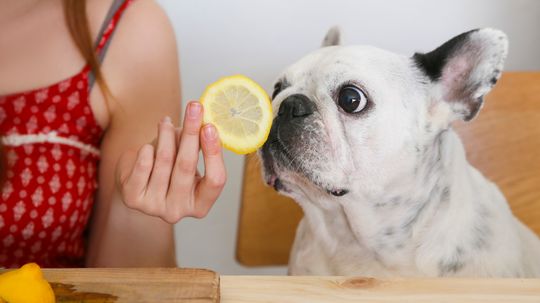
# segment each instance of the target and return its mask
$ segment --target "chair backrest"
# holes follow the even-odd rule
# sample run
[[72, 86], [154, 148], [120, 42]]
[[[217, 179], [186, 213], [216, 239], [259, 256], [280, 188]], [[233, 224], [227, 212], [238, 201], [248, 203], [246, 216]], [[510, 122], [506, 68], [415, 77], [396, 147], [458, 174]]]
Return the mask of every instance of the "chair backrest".
[[[464, 142], [469, 161], [486, 176], [497, 184], [508, 200], [515, 215], [540, 236], [540, 72], [512, 72], [504, 74], [492, 92], [487, 96], [485, 105], [477, 118], [469, 123], [456, 123], [454, 127]], [[297, 225], [302, 216], [302, 210], [290, 199], [277, 194], [263, 183], [260, 170], [259, 160], [254, 154], [246, 157], [236, 254], [239, 262], [247, 266], [280, 265], [287, 264], [289, 253], [294, 237]]]

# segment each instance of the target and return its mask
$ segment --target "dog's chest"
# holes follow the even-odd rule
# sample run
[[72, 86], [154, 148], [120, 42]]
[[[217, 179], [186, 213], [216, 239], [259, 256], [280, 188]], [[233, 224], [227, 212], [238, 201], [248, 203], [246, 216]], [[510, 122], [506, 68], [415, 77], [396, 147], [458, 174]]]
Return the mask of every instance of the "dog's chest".
[[[375, 276], [387, 276], [397, 272], [409, 272], [413, 263], [413, 245], [410, 241], [410, 230], [398, 228], [399, 224], [390, 225], [381, 218], [378, 224], [372, 220], [378, 221], [379, 216], [374, 215], [365, 210], [360, 212], [364, 216], [355, 218], [354, 222], [350, 221], [348, 216], [343, 210], [332, 212], [331, 214], [307, 208], [304, 222], [299, 227], [293, 253], [293, 261], [297, 269], [302, 268], [309, 269], [309, 272], [295, 272], [299, 274], [326, 274], [334, 275], [353, 274], [361, 272]], [[405, 219], [395, 220], [400, 222]]]

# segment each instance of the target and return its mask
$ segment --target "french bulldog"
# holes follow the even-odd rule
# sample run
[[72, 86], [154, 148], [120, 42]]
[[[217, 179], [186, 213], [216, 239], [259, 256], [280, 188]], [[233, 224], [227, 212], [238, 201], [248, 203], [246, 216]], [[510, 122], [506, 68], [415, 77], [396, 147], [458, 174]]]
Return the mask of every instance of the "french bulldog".
[[304, 217], [298, 226], [289, 264], [289, 273], [293, 275], [360, 275], [376, 277], [432, 277], [451, 276], [474, 277], [540, 277], [540, 239], [513, 215], [502, 192], [467, 161], [462, 143], [451, 127], [455, 120], [471, 121], [483, 106], [483, 98], [496, 83], [501, 74], [508, 47], [507, 37], [503, 32], [490, 28], [473, 30], [454, 37], [431, 52], [404, 56], [369, 46], [341, 46], [341, 35], [338, 28], [331, 28], [323, 42], [323, 47], [309, 54], [291, 66], [278, 78], [272, 98], [275, 116], [268, 140], [259, 151], [265, 180], [279, 192], [294, 199], [303, 209]]

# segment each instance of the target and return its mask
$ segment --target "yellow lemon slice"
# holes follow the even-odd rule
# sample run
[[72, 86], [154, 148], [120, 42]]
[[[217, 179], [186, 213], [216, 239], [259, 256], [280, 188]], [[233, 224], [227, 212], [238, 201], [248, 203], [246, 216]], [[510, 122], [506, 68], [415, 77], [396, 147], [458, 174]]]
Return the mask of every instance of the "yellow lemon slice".
[[246, 154], [254, 151], [264, 144], [268, 137], [273, 119], [272, 108], [269, 97], [264, 90], [255, 82], [246, 76], [240, 75], [236, 75], [223, 78], [207, 87], [200, 100], [204, 107], [204, 123], [211, 123], [217, 128], [224, 147], [239, 154]]

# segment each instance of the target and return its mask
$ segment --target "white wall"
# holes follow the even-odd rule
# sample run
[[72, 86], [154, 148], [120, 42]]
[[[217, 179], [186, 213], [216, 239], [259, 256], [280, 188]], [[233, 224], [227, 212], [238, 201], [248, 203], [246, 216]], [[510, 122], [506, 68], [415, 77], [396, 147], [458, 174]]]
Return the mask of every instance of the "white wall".
[[[333, 25], [340, 25], [344, 32], [346, 44], [369, 44], [404, 54], [411, 54], [415, 51], [428, 51], [455, 35], [477, 27], [496, 27], [506, 32], [510, 40], [510, 49], [506, 70], [540, 70], [540, 0], [454, 0], [450, 1], [420, 0], [366, 0], [362, 1], [330, 0], [158, 0], [169, 15], [175, 28], [179, 43], [184, 103], [188, 100], [198, 99], [206, 85], [225, 75], [241, 73], [253, 78], [270, 91], [274, 79], [281, 70], [307, 52], [317, 48], [327, 29]], [[230, 152], [225, 153], [229, 179], [223, 193], [208, 217], [203, 220], [187, 219], [178, 224], [176, 230], [178, 257], [182, 266], [211, 268], [223, 274], [285, 274], [285, 268], [246, 268], [236, 263], [234, 256], [243, 165], [243, 158]]]

